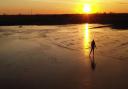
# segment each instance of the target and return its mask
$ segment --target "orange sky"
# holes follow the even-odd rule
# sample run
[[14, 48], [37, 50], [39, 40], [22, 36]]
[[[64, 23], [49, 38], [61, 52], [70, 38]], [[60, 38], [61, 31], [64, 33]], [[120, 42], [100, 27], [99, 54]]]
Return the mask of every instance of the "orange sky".
[[128, 13], [128, 9], [127, 4], [128, 6], [128, 1], [126, 0], [106, 0], [108, 1], [104, 0], [105, 1], [101, 0], [0, 0], [0, 14], [6, 13], [7, 14], [31, 14], [31, 12], [34, 14], [60, 14], [77, 13], [83, 13], [82, 11], [85, 4], [90, 4], [91, 6], [91, 11], [92, 9], [91, 13], [102, 12], [107, 12], [124, 13]]

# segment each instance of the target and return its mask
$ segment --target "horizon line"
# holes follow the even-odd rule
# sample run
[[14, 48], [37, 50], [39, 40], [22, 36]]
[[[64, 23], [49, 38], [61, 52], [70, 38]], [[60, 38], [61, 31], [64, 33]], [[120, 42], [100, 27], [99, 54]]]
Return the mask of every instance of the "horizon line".
[[101, 12], [97, 13], [87, 13], [89, 14], [85, 13], [64, 13], [60, 14], [62, 13], [50, 14], [24, 14], [18, 13], [20, 14], [5, 14], [7, 13], [0, 14], [0, 16], [9, 15], [89, 15], [102, 14], [128, 14], [128, 12], [126, 13], [121, 13], [109, 12], [105, 12], [99, 13]]

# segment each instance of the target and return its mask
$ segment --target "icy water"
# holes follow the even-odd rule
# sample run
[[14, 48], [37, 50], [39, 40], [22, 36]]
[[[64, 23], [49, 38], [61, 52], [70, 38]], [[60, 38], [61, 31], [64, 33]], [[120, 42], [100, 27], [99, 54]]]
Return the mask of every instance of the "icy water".
[[[0, 85], [2, 89], [127, 89], [128, 87], [128, 33], [128, 29], [112, 29], [111, 27], [99, 24], [73, 24], [71, 25], [64, 25], [42, 26], [0, 26]], [[90, 46], [90, 42], [95, 38], [96, 46], [95, 54], [94, 58], [89, 56]]]

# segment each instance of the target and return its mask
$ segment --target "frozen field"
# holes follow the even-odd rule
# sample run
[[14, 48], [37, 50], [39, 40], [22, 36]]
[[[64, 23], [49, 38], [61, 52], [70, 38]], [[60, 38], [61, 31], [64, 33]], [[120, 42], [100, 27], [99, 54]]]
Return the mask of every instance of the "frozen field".
[[[0, 83], [1, 89], [127, 89], [128, 87], [128, 30], [118, 29], [112, 29], [106, 26], [98, 24], [77, 24], [75, 25], [64, 25], [42, 26], [0, 26]], [[89, 57], [90, 46], [90, 42], [91, 42], [94, 37], [97, 47], [95, 53], [94, 59]]]

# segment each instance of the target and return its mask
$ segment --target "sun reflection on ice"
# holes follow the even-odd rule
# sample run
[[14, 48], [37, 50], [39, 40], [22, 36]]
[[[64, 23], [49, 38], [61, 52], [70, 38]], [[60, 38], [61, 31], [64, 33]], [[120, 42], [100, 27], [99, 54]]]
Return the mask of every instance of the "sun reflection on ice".
[[90, 46], [90, 32], [88, 24], [89, 23], [85, 24], [84, 29], [84, 45], [83, 49], [84, 47], [84, 52], [86, 56], [90, 54], [89, 53], [90, 48], [89, 50]]

